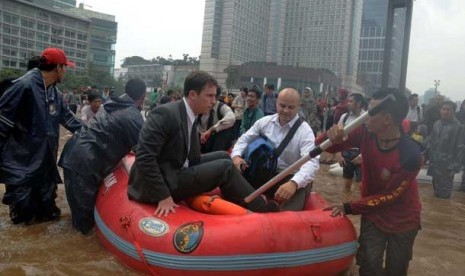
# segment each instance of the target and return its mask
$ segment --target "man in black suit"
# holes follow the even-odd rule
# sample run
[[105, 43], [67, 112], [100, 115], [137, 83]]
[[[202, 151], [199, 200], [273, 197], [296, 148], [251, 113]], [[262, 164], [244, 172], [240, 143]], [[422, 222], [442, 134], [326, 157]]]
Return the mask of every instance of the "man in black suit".
[[[210, 75], [201, 71], [194, 71], [186, 79], [184, 85], [184, 98], [179, 101], [159, 106], [150, 113], [141, 131], [134, 164], [130, 172], [128, 194], [129, 198], [135, 200], [146, 203], [158, 204], [155, 214], [166, 216], [170, 213], [174, 213], [177, 206], [175, 201], [183, 200], [202, 193], [210, 191], [219, 186], [223, 195], [226, 199], [238, 204], [242, 203], [244, 198], [255, 190], [241, 175], [226, 152], [214, 152], [200, 156], [200, 145], [196, 119], [198, 115], [207, 113], [215, 103], [216, 92], [218, 85], [216, 80]], [[277, 206], [271, 202], [267, 203], [263, 198], [258, 198], [245, 207], [251, 210], [258, 212], [277, 211]]]

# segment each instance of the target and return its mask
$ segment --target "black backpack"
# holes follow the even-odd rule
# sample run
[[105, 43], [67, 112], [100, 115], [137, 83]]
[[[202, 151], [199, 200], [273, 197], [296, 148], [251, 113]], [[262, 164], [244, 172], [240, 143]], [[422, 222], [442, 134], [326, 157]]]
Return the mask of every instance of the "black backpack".
[[249, 183], [256, 187], [261, 186], [275, 176], [277, 172], [277, 160], [296, 132], [299, 127], [303, 122], [302, 117], [298, 119], [280, 144], [276, 150], [266, 136], [260, 136], [249, 145], [244, 152], [243, 156], [248, 165], [247, 169], [244, 172], [244, 176]]

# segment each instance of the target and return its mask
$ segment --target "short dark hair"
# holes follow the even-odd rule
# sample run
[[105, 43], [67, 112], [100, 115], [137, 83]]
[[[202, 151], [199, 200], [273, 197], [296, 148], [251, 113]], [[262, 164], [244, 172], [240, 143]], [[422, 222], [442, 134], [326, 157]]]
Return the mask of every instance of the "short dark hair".
[[246, 87], [242, 87], [241, 86], [240, 91], [244, 91], [246, 94], [248, 92], [248, 88]]
[[47, 59], [43, 56], [38, 57], [37, 66], [41, 71], [44, 71], [49, 72], [54, 70], [58, 65], [59, 64], [48, 63]]
[[132, 79], [131, 79], [126, 83], [125, 87], [125, 91], [126, 93], [131, 99], [136, 100], [141, 99], [139, 98], [143, 97], [146, 92], [146, 87], [145, 82], [140, 79], [136, 78]]
[[257, 98], [261, 98], [261, 92], [258, 88], [254, 87], [252, 87], [252, 88], [248, 90], [247, 95], [251, 92], [254, 93], [255, 93], [255, 94]]
[[265, 87], [271, 90], [274, 90], [274, 84], [268, 84], [268, 83], [264, 85]]
[[392, 88], [386, 88], [379, 90], [373, 94], [372, 99], [376, 100], [380, 100], [386, 97], [391, 94], [394, 96], [395, 100], [386, 104], [385, 112], [389, 113], [391, 116], [393, 121], [396, 125], [401, 126], [402, 122], [406, 116], [408, 112], [409, 108], [408, 99], [407, 101], [406, 93], [398, 89]]
[[35, 56], [31, 57], [28, 61], [27, 65], [27, 69], [28, 71], [37, 67], [39, 63], [39, 56]]
[[441, 106], [447, 105], [453, 108], [454, 113], [457, 107], [456, 103], [452, 101], [448, 100], [447, 100], [443, 102]]
[[160, 100], [160, 104], [162, 105], [172, 101], [173, 99], [173, 98], [167, 95], [163, 96]]
[[184, 95], [186, 98], [189, 94], [189, 91], [193, 90], [197, 92], [197, 94], [200, 94], [201, 90], [207, 85], [212, 85], [218, 87], [218, 84], [215, 78], [209, 74], [203, 71], [192, 71], [186, 78], [184, 84]]
[[418, 97], [418, 94], [414, 93], [410, 95], [409, 95], [408, 99], [411, 100], [414, 98]]
[[87, 100], [88, 98], [89, 103], [90, 103], [95, 100], [100, 99], [102, 99], [101, 95], [99, 94], [101, 93], [94, 92], [90, 92], [88, 95]]
[[363, 107], [364, 101], [364, 96], [362, 94], [356, 93], [352, 93], [354, 94], [350, 94], [349, 97], [353, 97], [354, 101], [358, 103], [362, 104]]

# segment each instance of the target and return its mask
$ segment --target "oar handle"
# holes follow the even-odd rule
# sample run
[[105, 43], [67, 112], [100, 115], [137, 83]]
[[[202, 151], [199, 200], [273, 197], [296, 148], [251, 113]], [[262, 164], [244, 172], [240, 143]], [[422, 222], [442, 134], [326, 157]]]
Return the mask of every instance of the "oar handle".
[[[302, 165], [311, 159], [319, 155], [324, 151], [329, 148], [332, 144], [329, 138], [320, 144], [310, 151], [308, 155], [303, 156], [298, 160], [290, 166], [271, 179], [252, 193], [245, 198], [244, 201], [247, 204], [251, 202], [269, 189], [274, 186], [290, 174], [294, 172], [299, 169]], [[380, 103], [370, 110], [364, 113], [344, 127], [344, 133], [347, 134], [362, 124], [369, 116], [373, 116], [385, 109], [387, 105], [395, 100], [394, 96], [391, 94], [382, 99]]]

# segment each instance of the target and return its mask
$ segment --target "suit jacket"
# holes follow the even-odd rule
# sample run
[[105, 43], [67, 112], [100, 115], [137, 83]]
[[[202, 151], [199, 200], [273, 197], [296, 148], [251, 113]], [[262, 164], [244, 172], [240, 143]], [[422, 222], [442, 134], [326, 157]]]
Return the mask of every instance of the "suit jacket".
[[131, 170], [129, 180], [128, 194], [129, 198], [142, 202], [149, 203], [157, 203], [171, 195], [170, 191], [176, 189], [178, 185], [182, 167], [188, 155], [188, 126], [187, 122], [188, 118], [184, 101], [181, 100], [160, 106], [151, 111], [140, 133], [135, 162]]

